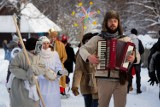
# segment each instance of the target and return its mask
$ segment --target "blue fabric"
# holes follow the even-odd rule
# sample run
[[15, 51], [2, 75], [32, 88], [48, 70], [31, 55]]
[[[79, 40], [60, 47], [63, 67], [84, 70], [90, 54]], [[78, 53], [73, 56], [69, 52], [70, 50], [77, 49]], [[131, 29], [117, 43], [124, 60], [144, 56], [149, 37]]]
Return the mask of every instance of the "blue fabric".
[[85, 107], [92, 107], [92, 95], [90, 94], [85, 94], [84, 96], [83, 94], [85, 105]]
[[9, 59], [8, 58], [8, 50], [6, 49], [3, 51], [5, 52], [4, 57], [5, 60]]
[[92, 102], [92, 107], [98, 107], [98, 99], [93, 99]]
[[7, 52], [5, 54], [5, 59], [9, 61], [11, 60], [11, 51], [7, 50]]
[[83, 94], [84, 99], [85, 107], [98, 107], [98, 99], [92, 99], [92, 95], [90, 94]]

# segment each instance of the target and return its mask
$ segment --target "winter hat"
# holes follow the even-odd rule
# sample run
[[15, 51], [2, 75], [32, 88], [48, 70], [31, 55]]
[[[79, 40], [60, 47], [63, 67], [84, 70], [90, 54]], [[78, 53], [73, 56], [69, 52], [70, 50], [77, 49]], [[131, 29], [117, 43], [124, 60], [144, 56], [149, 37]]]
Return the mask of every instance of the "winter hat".
[[62, 41], [67, 41], [68, 39], [68, 37], [67, 36], [63, 34], [62, 37]]
[[41, 43], [45, 42], [49, 42], [50, 44], [50, 40], [45, 36], [41, 36], [38, 40], [43, 42]]
[[25, 44], [26, 50], [30, 51], [35, 49], [36, 43], [38, 40], [39, 39], [33, 38], [29, 38], [26, 42], [26, 46]]
[[67, 43], [68, 37], [67, 36], [63, 34], [62, 37], [61, 41], [65, 44]]
[[12, 39], [14, 42], [18, 42], [19, 40], [19, 38], [14, 34], [12, 35]]
[[82, 41], [82, 43], [85, 44], [85, 42], [93, 37], [94, 36], [99, 34], [97, 33], [92, 34], [94, 33], [87, 33], [83, 36]]
[[120, 22], [120, 18], [118, 12], [117, 12], [113, 10], [106, 12], [102, 25], [102, 31], [107, 31], [107, 23], [109, 19], [114, 18], [118, 20], [118, 30], [117, 28], [119, 35], [123, 35], [122, 27]]
[[131, 30], [131, 34], [133, 34], [137, 35], [138, 33], [136, 29], [134, 28], [132, 29]]
[[55, 31], [52, 27], [51, 30], [50, 28], [48, 32], [49, 36], [50, 37], [57, 37], [58, 35], [57, 31]]

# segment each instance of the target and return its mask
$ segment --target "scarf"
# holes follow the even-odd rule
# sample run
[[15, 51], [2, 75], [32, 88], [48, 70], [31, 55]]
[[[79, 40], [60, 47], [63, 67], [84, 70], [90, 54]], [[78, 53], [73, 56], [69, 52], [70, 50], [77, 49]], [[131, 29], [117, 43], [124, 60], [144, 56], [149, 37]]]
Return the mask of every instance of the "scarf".
[[40, 56], [44, 59], [49, 59], [53, 57], [53, 53], [49, 47], [47, 50], [42, 49], [40, 53]]
[[105, 31], [101, 31], [101, 34], [99, 36], [106, 40], [114, 38], [119, 38], [121, 36], [117, 34], [119, 33], [117, 32], [113, 34], [109, 33]]

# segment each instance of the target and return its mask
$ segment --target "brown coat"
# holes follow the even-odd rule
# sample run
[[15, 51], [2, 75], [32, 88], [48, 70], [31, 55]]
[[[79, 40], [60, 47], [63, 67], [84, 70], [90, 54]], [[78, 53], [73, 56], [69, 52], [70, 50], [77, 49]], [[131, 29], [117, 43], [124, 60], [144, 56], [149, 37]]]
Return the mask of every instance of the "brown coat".
[[[67, 54], [65, 49], [65, 45], [60, 41], [56, 40], [55, 42], [54, 49], [58, 52], [60, 60], [61, 60], [62, 64], [63, 68], [64, 66], [64, 62], [65, 62], [67, 58]], [[66, 87], [66, 76], [61, 76], [60, 81], [60, 86], [64, 88]]]
[[76, 59], [75, 72], [74, 70], [73, 80], [72, 87], [79, 87], [80, 85], [80, 90], [82, 94], [91, 94], [93, 95], [93, 99], [98, 98], [97, 89], [97, 87], [95, 75], [95, 69], [93, 65], [89, 63], [83, 61], [83, 60], [80, 55], [81, 54], [78, 54]]
[[67, 57], [67, 54], [65, 49], [65, 45], [60, 41], [56, 40], [55, 42], [54, 49], [58, 52], [60, 59], [62, 63], [62, 64], [66, 61]]

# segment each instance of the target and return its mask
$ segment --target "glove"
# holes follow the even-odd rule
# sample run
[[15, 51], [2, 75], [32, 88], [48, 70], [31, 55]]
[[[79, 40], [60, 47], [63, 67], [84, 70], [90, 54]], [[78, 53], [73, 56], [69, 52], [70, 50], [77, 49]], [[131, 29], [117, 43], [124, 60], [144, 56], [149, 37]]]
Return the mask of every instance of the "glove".
[[33, 76], [34, 76], [34, 67], [31, 65], [29, 65], [27, 72], [27, 77], [29, 78]]
[[154, 72], [150, 72], [149, 75], [150, 79], [147, 81], [151, 83], [149, 84], [153, 86], [156, 81], [156, 84], [158, 84], [158, 82], [157, 77], [156, 77]]
[[44, 76], [47, 80], [52, 81], [54, 81], [56, 79], [57, 75], [55, 72], [50, 69], [48, 69], [45, 74]]
[[65, 69], [58, 71], [60, 75], [64, 75], [68, 76], [68, 71]]
[[151, 83], [150, 84], [152, 87], [156, 81], [157, 86], [158, 85], [158, 81], [155, 77], [155, 79], [151, 78], [147, 81]]
[[27, 71], [27, 78], [30, 84], [31, 85], [35, 85], [36, 81], [34, 77], [34, 75], [33, 71], [34, 73], [32, 65], [30, 65]]
[[78, 87], [72, 87], [71, 89], [73, 94], [76, 96], [79, 95]]

